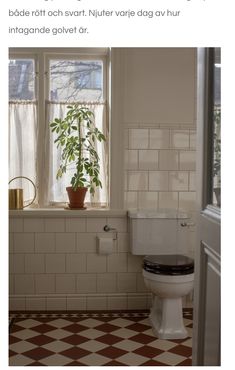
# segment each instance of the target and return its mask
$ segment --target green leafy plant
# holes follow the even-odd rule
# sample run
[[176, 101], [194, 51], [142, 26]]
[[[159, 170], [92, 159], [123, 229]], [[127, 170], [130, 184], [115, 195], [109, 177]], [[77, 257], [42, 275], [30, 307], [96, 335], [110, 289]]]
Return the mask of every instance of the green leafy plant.
[[53, 142], [57, 144], [57, 148], [61, 147], [61, 163], [56, 178], [61, 178], [68, 168], [74, 167], [75, 171], [70, 182], [73, 189], [75, 191], [80, 187], [88, 187], [92, 195], [95, 191], [95, 187], [102, 187], [102, 184], [99, 178], [100, 167], [99, 162], [99, 157], [95, 148], [95, 144], [97, 140], [100, 142], [106, 140], [102, 132], [95, 127], [94, 120], [94, 113], [85, 107], [79, 107], [78, 104], [72, 104], [67, 106], [67, 111], [66, 115], [63, 119], [59, 118], [55, 118], [53, 122], [50, 123], [51, 130], [57, 134], [57, 138]]

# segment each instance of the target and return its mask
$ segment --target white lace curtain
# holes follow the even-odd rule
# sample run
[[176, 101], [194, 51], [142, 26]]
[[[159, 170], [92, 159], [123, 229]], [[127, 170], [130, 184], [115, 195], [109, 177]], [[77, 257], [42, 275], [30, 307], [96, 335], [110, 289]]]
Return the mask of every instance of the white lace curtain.
[[[37, 176], [36, 172], [37, 160], [37, 155], [36, 151], [37, 143], [36, 136], [37, 138], [37, 104], [33, 101], [14, 101], [9, 103], [9, 180], [10, 180], [17, 176], [24, 176], [30, 178], [35, 183], [37, 183]], [[24, 190], [24, 199], [29, 200], [33, 198], [34, 190], [31, 184], [24, 180], [16, 180], [10, 184], [10, 188], [17, 188], [22, 187]]]
[[[63, 118], [66, 113], [68, 103], [62, 102], [47, 102], [44, 127], [38, 129], [37, 108], [36, 102], [20, 101], [9, 102], [9, 177], [10, 179], [16, 176], [27, 176], [37, 185], [38, 193], [38, 198], [41, 206], [67, 202], [66, 186], [70, 185], [71, 174], [74, 171], [69, 171], [60, 179], [56, 181], [56, 173], [59, 167], [59, 152], [54, 143], [55, 138], [51, 132], [49, 125], [55, 117]], [[100, 179], [102, 183], [102, 188], [97, 188], [93, 198], [88, 191], [85, 201], [88, 205], [97, 206], [107, 206], [108, 200], [108, 141], [97, 144], [97, 150], [100, 160]], [[106, 103], [81, 103], [81, 106], [85, 106], [94, 112], [96, 126], [108, 139], [108, 130], [106, 120]], [[25, 194], [26, 199], [31, 199], [33, 195], [33, 189], [29, 187]]]

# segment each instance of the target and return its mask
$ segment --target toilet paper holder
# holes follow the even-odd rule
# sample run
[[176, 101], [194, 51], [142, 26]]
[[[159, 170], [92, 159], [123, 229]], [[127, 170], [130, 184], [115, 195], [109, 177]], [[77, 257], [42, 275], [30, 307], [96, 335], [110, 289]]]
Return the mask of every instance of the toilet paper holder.
[[110, 232], [111, 231], [115, 232], [115, 238], [113, 238], [113, 240], [117, 240], [117, 229], [113, 228], [106, 224], [103, 229], [105, 232]]

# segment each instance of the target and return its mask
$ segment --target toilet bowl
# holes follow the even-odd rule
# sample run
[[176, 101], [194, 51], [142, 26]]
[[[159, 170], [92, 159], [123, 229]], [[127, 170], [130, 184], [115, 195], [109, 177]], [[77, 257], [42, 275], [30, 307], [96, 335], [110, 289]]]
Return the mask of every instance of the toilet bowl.
[[149, 318], [151, 322], [153, 331], [156, 336], [161, 339], [181, 339], [186, 338], [188, 334], [183, 322], [182, 307], [182, 297], [190, 293], [193, 289], [194, 273], [194, 263], [192, 259], [182, 255], [162, 255], [158, 256], [145, 256], [143, 263], [143, 275], [145, 283], [153, 295], [153, 302]]
[[194, 272], [194, 260], [183, 253], [186, 251], [185, 239], [182, 235], [181, 230], [184, 234], [186, 230], [185, 226], [189, 215], [182, 212], [180, 213], [174, 210], [158, 210], [154, 211], [142, 210], [133, 210], [128, 212], [129, 220], [131, 253], [135, 255], [143, 255], [143, 276], [145, 284], [152, 294], [153, 298], [152, 305], [149, 316], [152, 326], [153, 333], [160, 339], [181, 339], [186, 338], [188, 334], [183, 322], [182, 298], [193, 290]]

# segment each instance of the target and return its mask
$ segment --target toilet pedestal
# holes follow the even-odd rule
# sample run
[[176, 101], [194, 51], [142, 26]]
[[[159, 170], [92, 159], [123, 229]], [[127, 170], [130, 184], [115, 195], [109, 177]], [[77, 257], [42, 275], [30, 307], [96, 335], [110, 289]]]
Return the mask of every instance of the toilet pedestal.
[[152, 326], [153, 333], [160, 339], [182, 339], [187, 338], [188, 334], [184, 326], [182, 312], [182, 298], [171, 298], [173, 299], [165, 298], [160, 298], [154, 295], [153, 296], [153, 306], [152, 306], [149, 318], [151, 322]]

